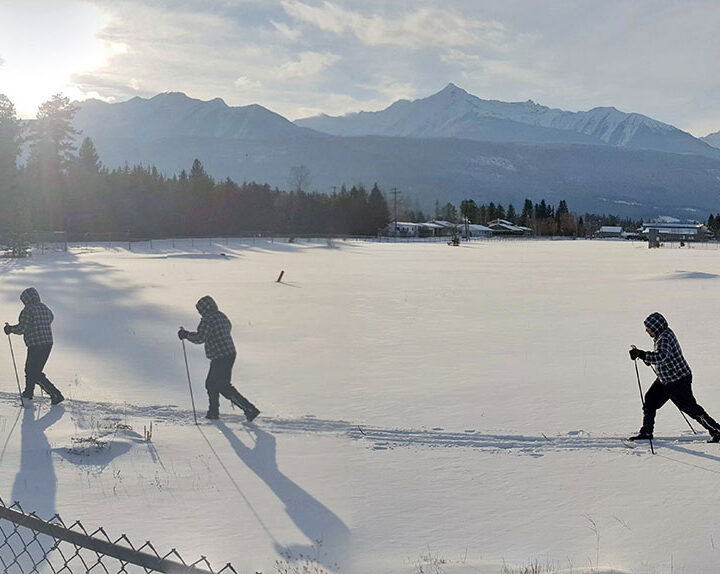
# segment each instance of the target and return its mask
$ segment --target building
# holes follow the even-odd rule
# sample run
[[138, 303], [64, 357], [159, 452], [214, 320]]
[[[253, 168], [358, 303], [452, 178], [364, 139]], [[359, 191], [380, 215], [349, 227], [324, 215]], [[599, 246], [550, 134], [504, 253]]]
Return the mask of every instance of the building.
[[389, 236], [406, 237], [420, 237], [420, 227], [422, 224], [418, 223], [397, 221], [399, 222], [390, 222], [385, 229], [385, 234]]
[[434, 220], [424, 225], [432, 226], [433, 232], [434, 230], [433, 236], [451, 237], [452, 236], [459, 235], [461, 231], [460, 225], [453, 222], [442, 220]]
[[469, 238], [478, 237], [491, 237], [493, 232], [489, 227], [483, 225], [477, 224], [472, 224], [471, 223], [467, 224], [461, 225], [461, 232], [463, 237], [467, 238], [469, 234]]
[[623, 229], [619, 226], [603, 226], [595, 233], [595, 237], [602, 238], [616, 238], [623, 237]]
[[532, 229], [527, 227], [517, 225], [507, 220], [501, 219], [496, 219], [487, 223], [487, 227], [490, 228], [494, 235], [500, 235], [523, 236], [532, 235]]
[[687, 222], [676, 221], [651, 222], [643, 224], [641, 232], [645, 238], [649, 237], [651, 233], [657, 233], [658, 241], [706, 241], [711, 237], [711, 233], [705, 225], [701, 223], [693, 221]]

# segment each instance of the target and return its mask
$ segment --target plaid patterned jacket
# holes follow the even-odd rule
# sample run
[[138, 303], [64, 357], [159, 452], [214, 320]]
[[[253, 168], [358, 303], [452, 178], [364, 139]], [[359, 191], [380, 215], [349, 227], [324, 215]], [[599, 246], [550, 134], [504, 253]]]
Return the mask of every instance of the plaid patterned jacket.
[[44, 304], [41, 302], [39, 294], [35, 288], [31, 287], [24, 290], [21, 294], [20, 298], [25, 306], [19, 316], [18, 324], [9, 327], [10, 332], [16, 334], [24, 336], [24, 341], [27, 347], [35, 346], [52, 345], [53, 343], [51, 324], [54, 318], [52, 311]]
[[683, 356], [681, 348], [674, 333], [668, 326], [666, 319], [659, 313], [653, 313], [645, 320], [644, 325], [653, 333], [654, 343], [654, 351], [645, 353], [644, 362], [649, 365], [656, 365], [657, 378], [663, 383], [672, 383], [692, 374], [691, 370]]
[[204, 296], [197, 302], [196, 307], [202, 317], [196, 331], [188, 333], [188, 340], [197, 344], [204, 343], [206, 358], [211, 359], [235, 355], [236, 351], [231, 334], [232, 325], [226, 315], [219, 310], [214, 300], [209, 296]]

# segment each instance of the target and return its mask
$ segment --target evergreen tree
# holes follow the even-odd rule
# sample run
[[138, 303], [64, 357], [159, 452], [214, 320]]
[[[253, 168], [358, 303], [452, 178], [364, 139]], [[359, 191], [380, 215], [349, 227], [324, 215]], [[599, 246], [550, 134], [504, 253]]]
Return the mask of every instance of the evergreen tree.
[[556, 233], [561, 236], [569, 236], [577, 234], [577, 225], [574, 218], [570, 213], [565, 200], [561, 200], [555, 213], [556, 229]]
[[515, 208], [513, 204], [509, 204], [506, 214], [506, 219], [512, 223], [516, 223], [517, 221], [517, 214]]
[[27, 199], [29, 203], [32, 222], [36, 229], [45, 230], [62, 230], [67, 228], [66, 216], [69, 211], [67, 192], [67, 176], [76, 159], [72, 152], [75, 150], [74, 139], [78, 132], [73, 128], [72, 123], [76, 110], [67, 97], [57, 94], [40, 106], [35, 121], [31, 124], [29, 137], [30, 149], [26, 172], [29, 179], [27, 183], [30, 194]]
[[454, 223], [457, 223], [458, 219], [458, 212], [457, 207], [450, 203], [447, 203], [440, 211], [440, 219]]
[[21, 125], [16, 115], [16, 111], [14, 105], [4, 94], [0, 94], [0, 185], [7, 180], [15, 178], [17, 167], [17, 159], [20, 154], [22, 142], [22, 132]]
[[489, 222], [494, 220], [497, 219], [497, 209], [494, 203], [495, 202], [490, 202], [487, 207], [487, 218]]
[[483, 203], [478, 209], [478, 223], [483, 224], [487, 224], [489, 220], [487, 206]]
[[0, 224], [4, 241], [10, 248], [10, 252], [14, 257], [27, 255], [27, 243], [24, 235], [29, 227], [28, 216], [23, 206], [17, 167], [17, 159], [20, 155], [22, 142], [22, 129], [13, 104], [4, 94], [0, 94]]
[[193, 162], [189, 176], [189, 180], [192, 182], [197, 182], [204, 181], [210, 179], [204, 167], [199, 159], [195, 158]]
[[376, 234], [381, 229], [385, 228], [390, 221], [390, 215], [388, 206], [385, 198], [375, 182], [368, 199], [368, 218], [367, 227], [365, 231], [369, 234]]
[[83, 173], [95, 174], [99, 173], [102, 167], [99, 157], [91, 137], [85, 137], [82, 142], [78, 152], [77, 166]]
[[74, 129], [72, 124], [77, 108], [71, 104], [70, 100], [61, 94], [57, 94], [41, 105], [37, 114], [35, 122], [31, 126], [29, 138], [30, 144], [30, 155], [28, 161], [28, 168], [38, 174], [48, 183], [53, 183], [65, 174], [74, 161], [73, 151], [75, 150], [74, 137], [80, 133]]
[[519, 224], [526, 227], [530, 227], [532, 222], [534, 209], [532, 201], [529, 199], [525, 199], [521, 215], [519, 220]]
[[460, 205], [460, 211], [461, 215], [472, 223], [476, 223], [478, 219], [478, 208], [474, 200], [470, 199], [471, 200], [463, 200]]

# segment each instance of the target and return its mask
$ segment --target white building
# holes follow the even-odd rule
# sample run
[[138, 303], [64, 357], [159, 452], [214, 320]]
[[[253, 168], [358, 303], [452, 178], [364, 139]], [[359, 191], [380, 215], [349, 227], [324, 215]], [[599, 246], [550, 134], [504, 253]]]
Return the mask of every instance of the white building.
[[603, 238], [616, 237], [618, 238], [623, 236], [623, 231], [622, 227], [618, 226], [603, 226], [596, 232], [596, 237]]
[[680, 222], [676, 220], [672, 222], [651, 222], [643, 224], [641, 232], [646, 238], [656, 232], [660, 241], [706, 241], [709, 237], [709, 232], [707, 228], [704, 224], [695, 221], [687, 222]]
[[420, 234], [420, 226], [423, 224], [411, 222], [403, 222], [400, 221], [396, 222], [390, 222], [386, 229], [386, 234], [390, 236], [405, 237], [418, 237]]
[[514, 224], [508, 220], [500, 219], [496, 219], [489, 222], [487, 226], [491, 229], [494, 234], [505, 235], [532, 235], [532, 229], [527, 227]]

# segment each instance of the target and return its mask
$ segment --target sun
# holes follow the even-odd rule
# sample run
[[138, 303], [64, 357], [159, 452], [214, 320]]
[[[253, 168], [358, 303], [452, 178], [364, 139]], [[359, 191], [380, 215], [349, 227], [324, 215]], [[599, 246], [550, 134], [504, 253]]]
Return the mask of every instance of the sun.
[[0, 93], [4, 93], [14, 104], [20, 118], [35, 118], [39, 105], [56, 93], [62, 92], [72, 99], [83, 99], [94, 96], [83, 91], [80, 75], [96, 70], [106, 64], [111, 52], [121, 49], [99, 37], [107, 21], [100, 8], [75, 0], [31, 0], [23, 3], [0, 0], [3, 23], [3, 32], [0, 36]]

